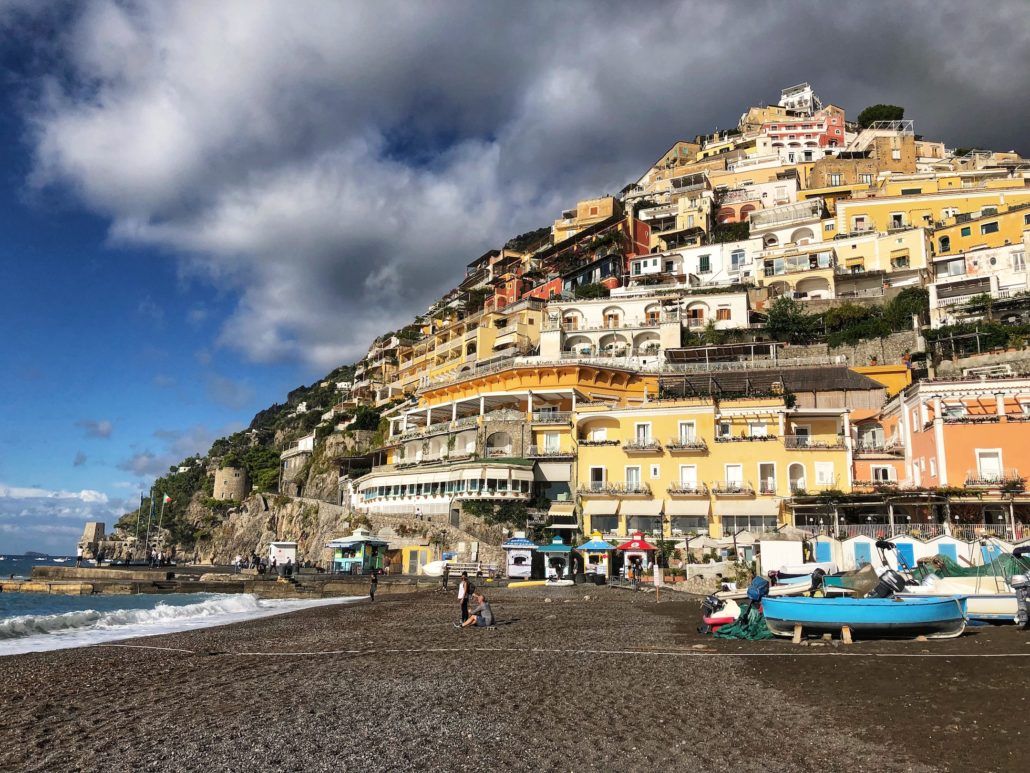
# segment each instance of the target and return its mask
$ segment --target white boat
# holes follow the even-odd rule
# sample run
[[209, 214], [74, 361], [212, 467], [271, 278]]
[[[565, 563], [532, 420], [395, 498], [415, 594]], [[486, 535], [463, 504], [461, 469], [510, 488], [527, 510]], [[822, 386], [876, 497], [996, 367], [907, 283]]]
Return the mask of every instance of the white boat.
[[966, 577], [949, 577], [941, 578], [931, 575], [921, 585], [908, 585], [901, 593], [895, 594], [899, 597], [960, 596], [967, 599], [967, 614], [969, 619], [998, 622], [1015, 622], [1018, 604], [1015, 592], [1003, 578], [994, 576]]
[[55, 563], [64, 563], [68, 561], [70, 559], [66, 558], [57, 558], [53, 559], [54, 564]]
[[[810, 583], [790, 583], [781, 585], [771, 586], [767, 595], [769, 597], [783, 597], [800, 596], [810, 591]], [[747, 588], [731, 591], [722, 591], [713, 595], [722, 600], [747, 600]], [[852, 589], [840, 588], [835, 588], [827, 595], [844, 596], [849, 596], [853, 594]]]
[[49, 559], [46, 557], [38, 557], [35, 559], [37, 562], [42, 561], [46, 561]]

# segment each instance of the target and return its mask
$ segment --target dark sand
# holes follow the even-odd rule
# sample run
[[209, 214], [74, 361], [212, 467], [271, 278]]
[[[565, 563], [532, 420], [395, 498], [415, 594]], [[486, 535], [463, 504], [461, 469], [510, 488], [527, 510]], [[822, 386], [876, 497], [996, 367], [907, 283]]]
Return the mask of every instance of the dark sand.
[[[0, 658], [3, 701], [0, 770], [243, 770], [646, 770], [777, 771], [1014, 770], [1027, 768], [1028, 658], [883, 658], [844, 656], [848, 653], [1030, 653], [1030, 633], [994, 628], [948, 642], [858, 643], [852, 646], [793, 646], [787, 641], [752, 643], [720, 642], [695, 634], [698, 602], [671, 593], [656, 607], [653, 594], [581, 586], [561, 589], [489, 590], [501, 626], [491, 630], [454, 630], [455, 604], [440, 592], [382, 597], [377, 603], [323, 608], [230, 626], [134, 640], [130, 644], [190, 650], [185, 652], [107, 646]], [[321, 652], [360, 649], [362, 654], [246, 655], [240, 653]], [[736, 657], [741, 652], [782, 653], [790, 657]]]

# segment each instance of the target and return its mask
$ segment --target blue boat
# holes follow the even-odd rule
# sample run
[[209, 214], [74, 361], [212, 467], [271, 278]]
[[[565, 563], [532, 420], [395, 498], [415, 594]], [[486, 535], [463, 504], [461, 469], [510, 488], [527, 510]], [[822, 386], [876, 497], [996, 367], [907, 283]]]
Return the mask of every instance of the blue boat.
[[782, 597], [762, 599], [762, 608], [769, 630], [777, 636], [792, 637], [796, 626], [800, 625], [806, 634], [841, 633], [843, 627], [849, 627], [853, 636], [865, 638], [909, 638], [920, 636], [931, 638], [950, 638], [962, 635], [967, 619], [965, 597], [895, 598], [826, 598]]

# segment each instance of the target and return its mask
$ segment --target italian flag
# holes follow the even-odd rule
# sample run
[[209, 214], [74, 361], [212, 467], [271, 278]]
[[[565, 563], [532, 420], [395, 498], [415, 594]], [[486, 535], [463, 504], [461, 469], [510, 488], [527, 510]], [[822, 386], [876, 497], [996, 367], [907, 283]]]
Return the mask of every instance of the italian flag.
[[164, 496], [163, 494], [163, 504], [167, 504], [171, 502], [171, 498], [169, 495], [165, 494]]

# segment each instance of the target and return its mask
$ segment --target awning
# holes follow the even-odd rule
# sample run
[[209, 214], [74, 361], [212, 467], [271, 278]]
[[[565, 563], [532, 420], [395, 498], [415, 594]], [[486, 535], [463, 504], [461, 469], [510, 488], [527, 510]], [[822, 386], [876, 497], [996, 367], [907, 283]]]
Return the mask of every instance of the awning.
[[615, 499], [589, 499], [585, 501], [583, 511], [587, 515], [596, 516], [615, 515], [618, 511], [619, 505], [619, 501]]
[[632, 540], [626, 542], [618, 546], [616, 550], [625, 551], [654, 551], [656, 548], [645, 540], [638, 532]]
[[567, 482], [571, 480], [571, 462], [538, 462], [536, 466], [538, 474], [535, 479], [550, 482]]
[[671, 517], [680, 516], [696, 516], [707, 517], [709, 514], [710, 502], [706, 499], [671, 499], [666, 502], [665, 510], [665, 514]]
[[643, 500], [639, 501], [629, 500], [624, 500], [622, 504], [622, 513], [628, 516], [657, 516], [661, 514], [663, 504], [664, 500], [658, 499], [654, 500]]
[[769, 499], [762, 498], [753, 500], [716, 500], [714, 508], [715, 514], [722, 516], [777, 516], [780, 512], [780, 500], [775, 498]]
[[570, 501], [552, 501], [549, 508], [548, 512], [549, 516], [558, 515], [570, 514], [574, 512], [574, 503]]

